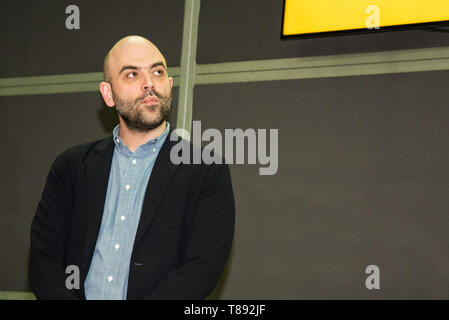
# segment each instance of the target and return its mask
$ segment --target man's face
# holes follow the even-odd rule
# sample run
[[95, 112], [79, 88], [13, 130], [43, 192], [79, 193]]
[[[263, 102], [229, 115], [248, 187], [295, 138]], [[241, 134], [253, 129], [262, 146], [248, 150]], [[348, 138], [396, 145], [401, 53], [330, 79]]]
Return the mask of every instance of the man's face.
[[160, 126], [168, 117], [172, 98], [171, 93], [172, 83], [172, 79], [168, 77], [165, 60], [158, 50], [153, 46], [147, 43], [136, 42], [138, 43], [127, 43], [115, 48], [111, 51], [109, 64], [111, 80], [111, 88], [112, 94], [118, 114], [122, 118], [129, 130], [136, 132], [146, 132]]

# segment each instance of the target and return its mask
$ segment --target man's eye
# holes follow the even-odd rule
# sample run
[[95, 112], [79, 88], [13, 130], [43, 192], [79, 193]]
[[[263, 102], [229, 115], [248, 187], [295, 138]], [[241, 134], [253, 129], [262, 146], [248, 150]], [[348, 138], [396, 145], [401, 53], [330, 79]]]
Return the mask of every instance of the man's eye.
[[153, 72], [155, 75], [162, 75], [163, 74], [163, 70], [157, 70]]
[[133, 78], [138, 74], [135, 72], [131, 72], [127, 74], [126, 77], [129, 78]]

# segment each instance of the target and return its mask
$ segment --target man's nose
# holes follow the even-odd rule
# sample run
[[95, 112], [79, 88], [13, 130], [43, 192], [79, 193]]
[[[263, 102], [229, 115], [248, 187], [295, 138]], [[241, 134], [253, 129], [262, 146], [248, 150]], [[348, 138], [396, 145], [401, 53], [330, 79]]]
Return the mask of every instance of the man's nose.
[[153, 89], [154, 85], [152, 81], [151, 76], [147, 74], [145, 74], [142, 85], [142, 88], [144, 91]]

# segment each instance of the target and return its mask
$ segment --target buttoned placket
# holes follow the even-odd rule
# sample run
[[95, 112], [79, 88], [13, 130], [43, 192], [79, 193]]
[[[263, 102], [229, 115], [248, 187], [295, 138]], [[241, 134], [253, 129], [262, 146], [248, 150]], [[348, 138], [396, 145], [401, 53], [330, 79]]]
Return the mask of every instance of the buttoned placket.
[[137, 192], [141, 189], [139, 177], [142, 173], [138, 171], [139, 163], [147, 165], [146, 157], [150, 156], [157, 152], [161, 148], [158, 145], [159, 138], [156, 138], [141, 146], [133, 153], [129, 151], [128, 147], [123, 144], [118, 130], [115, 138], [117, 155], [121, 160], [118, 162], [122, 168], [118, 167], [120, 178], [118, 190], [115, 217], [112, 221], [112, 228], [109, 240], [104, 239], [110, 243], [105, 243], [105, 256], [115, 257], [108, 263], [104, 265], [104, 283], [101, 296], [107, 299], [118, 296], [117, 290], [120, 290], [116, 283], [117, 281], [122, 282], [122, 272], [121, 270], [123, 259], [122, 255], [130, 250], [129, 246], [133, 244], [135, 232], [128, 232], [129, 225], [132, 226], [137, 225], [140, 212], [133, 212], [134, 202], [138, 196]]
[[[137, 165], [137, 159], [135, 159], [132, 155], [128, 155], [128, 160], [124, 169], [123, 176], [126, 179], [123, 188], [122, 194], [119, 198], [119, 203], [123, 202], [128, 203], [132, 203], [131, 198], [134, 196], [135, 188], [129, 181], [127, 182], [126, 180], [135, 181], [135, 171], [131, 170], [131, 174], [127, 174], [129, 173], [128, 167], [130, 163], [133, 166]], [[120, 222], [114, 226], [113, 236], [111, 250], [113, 254], [120, 254], [120, 249], [123, 245], [127, 245], [127, 243], [131, 239], [116, 239], [125, 236], [121, 231], [129, 213], [122, 212], [118, 214]], [[107, 284], [112, 284], [115, 278], [114, 276], [118, 271], [120, 266], [117, 264], [112, 266], [111, 265], [107, 278]], [[120, 150], [119, 147], [119, 151], [123, 156], [127, 157], [126, 152]], [[122, 148], [123, 146], [117, 137], [117, 141]], [[118, 206], [121, 207], [120, 203]]]

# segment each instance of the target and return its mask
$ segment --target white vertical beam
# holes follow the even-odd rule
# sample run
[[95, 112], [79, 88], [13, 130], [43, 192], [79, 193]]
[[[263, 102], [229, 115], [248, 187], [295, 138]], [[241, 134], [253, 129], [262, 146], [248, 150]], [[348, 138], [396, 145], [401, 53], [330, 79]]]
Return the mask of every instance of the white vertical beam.
[[191, 129], [192, 117], [193, 92], [196, 70], [196, 56], [197, 42], [198, 26], [200, 7], [200, 0], [186, 0], [185, 3], [182, 48], [180, 74], [178, 106], [177, 120], [176, 127], [179, 129], [184, 129], [190, 133]]

